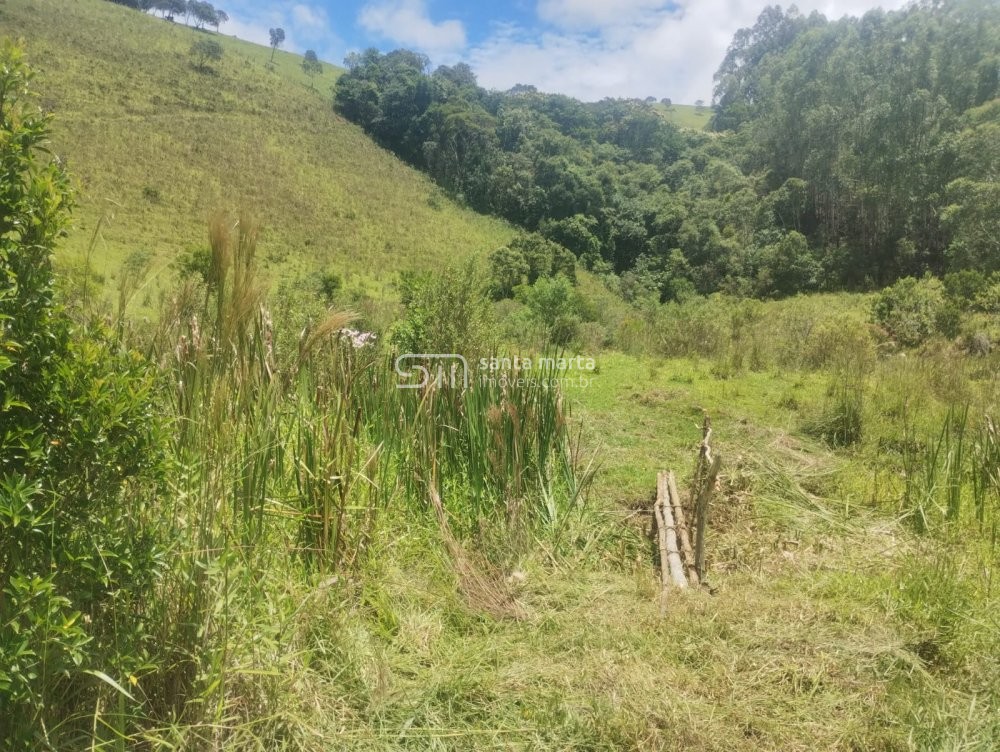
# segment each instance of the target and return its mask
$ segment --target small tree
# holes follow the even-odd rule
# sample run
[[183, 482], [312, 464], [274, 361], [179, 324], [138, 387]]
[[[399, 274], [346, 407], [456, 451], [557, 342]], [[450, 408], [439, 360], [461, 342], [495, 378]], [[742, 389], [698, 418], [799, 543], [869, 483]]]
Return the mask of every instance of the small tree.
[[705, 104], [703, 99], [699, 99], [695, 101], [696, 112], [700, 114], [704, 111], [704, 106]]
[[672, 107], [672, 99], [668, 97], [664, 97], [661, 101], [661, 104], [668, 108], [668, 109]]
[[272, 49], [272, 54], [270, 60], [273, 63], [274, 56], [277, 48], [285, 41], [285, 31], [281, 28], [272, 28], [269, 30], [270, 42]]
[[314, 50], [306, 50], [302, 64], [302, 68], [305, 74], [310, 77], [312, 89], [313, 84], [312, 82], [316, 75], [322, 73], [323, 67]]
[[220, 25], [225, 23], [230, 20], [228, 15], [224, 10], [217, 9], [213, 21], [213, 25], [218, 33]]
[[927, 276], [920, 280], [910, 277], [900, 279], [892, 286], [882, 291], [875, 300], [872, 307], [872, 318], [875, 323], [885, 328], [898, 343], [906, 347], [914, 347], [920, 345], [937, 331], [939, 318], [945, 308], [944, 285], [935, 278]]
[[175, 15], [184, 14], [187, 9], [187, 3], [183, 0], [155, 0], [151, 7], [155, 10], [159, 10], [164, 18], [168, 18], [173, 19]]
[[215, 9], [210, 3], [203, 0], [189, 0], [187, 4], [187, 11], [194, 19], [196, 28], [203, 28], [207, 25], [214, 25], [216, 21], [216, 13]]
[[220, 43], [213, 39], [200, 39], [193, 44], [190, 50], [190, 54], [196, 59], [195, 68], [202, 72], [209, 72], [213, 70], [207, 65], [211, 61], [218, 61], [222, 59], [223, 55], [223, 49]]

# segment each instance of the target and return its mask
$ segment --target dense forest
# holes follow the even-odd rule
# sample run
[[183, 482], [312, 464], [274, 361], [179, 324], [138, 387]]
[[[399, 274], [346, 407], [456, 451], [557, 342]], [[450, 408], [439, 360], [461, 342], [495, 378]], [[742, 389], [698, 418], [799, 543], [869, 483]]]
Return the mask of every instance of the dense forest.
[[466, 64], [430, 69], [427, 57], [407, 50], [352, 54], [333, 94], [336, 109], [402, 158], [428, 172], [444, 188], [475, 209], [503, 217], [572, 251], [589, 268], [618, 275], [625, 297], [658, 292], [662, 301], [716, 290], [767, 297], [820, 289], [869, 289], [905, 276], [975, 268], [989, 272], [1000, 265], [1000, 5], [979, 0], [916, 3], [899, 12], [872, 11], [863, 17], [831, 21], [816, 12], [806, 17], [793, 8], [767, 7], [753, 28], [738, 31], [717, 73], [712, 134], [676, 129], [649, 101], [613, 98], [590, 104], [520, 85], [506, 92], [486, 91]]

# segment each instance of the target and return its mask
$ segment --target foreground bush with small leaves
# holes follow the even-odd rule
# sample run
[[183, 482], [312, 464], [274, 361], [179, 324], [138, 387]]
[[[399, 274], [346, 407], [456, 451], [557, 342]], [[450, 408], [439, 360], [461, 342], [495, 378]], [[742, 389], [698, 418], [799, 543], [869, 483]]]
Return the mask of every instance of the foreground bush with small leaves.
[[162, 550], [147, 502], [160, 477], [165, 443], [153, 405], [155, 382], [144, 359], [121, 348], [105, 327], [76, 325], [54, 301], [51, 256], [71, 203], [65, 175], [46, 153], [47, 121], [34, 109], [28, 87], [30, 76], [18, 48], [7, 44], [0, 52], [0, 373], [0, 653], [0, 742], [10, 749], [43, 749], [71, 737], [75, 722], [109, 695], [127, 701], [127, 692], [114, 678], [140, 674], [148, 664], [146, 645], [155, 608], [149, 597], [161, 566]]

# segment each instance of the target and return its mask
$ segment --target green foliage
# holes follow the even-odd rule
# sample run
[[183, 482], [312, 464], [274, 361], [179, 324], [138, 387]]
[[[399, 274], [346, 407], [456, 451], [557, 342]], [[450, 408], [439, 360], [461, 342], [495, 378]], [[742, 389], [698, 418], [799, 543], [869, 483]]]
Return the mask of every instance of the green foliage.
[[949, 302], [964, 310], [970, 308], [981, 295], [986, 291], [990, 284], [990, 277], [979, 270], [970, 269], [946, 274], [942, 280]]
[[[5, 356], [0, 364], [0, 532], [5, 543], [0, 554], [0, 653], [10, 658], [0, 670], [0, 712], [5, 720], [0, 735], [9, 748], [37, 749], [56, 716], [71, 724], [100, 694], [85, 674], [97, 671], [122, 677], [139, 670], [136, 650], [149, 633], [142, 625], [150, 612], [146, 604], [160, 567], [156, 520], [148, 515], [145, 501], [161, 469], [163, 439], [153, 401], [153, 381], [146, 363], [137, 355], [122, 350], [110, 334], [98, 327], [73, 331], [69, 318], [53, 301], [51, 255], [71, 202], [63, 175], [44, 149], [48, 123], [31, 108], [28, 72], [19, 49], [7, 44], [0, 53], [0, 162], [4, 171], [0, 220], [0, 315]], [[116, 629], [119, 618], [130, 624], [131, 633]]]
[[572, 252], [580, 259], [600, 259], [601, 243], [596, 234], [599, 230], [597, 220], [582, 214], [578, 214], [573, 216], [558, 220], [546, 220], [541, 223], [539, 231], [544, 236]]
[[210, 62], [217, 62], [221, 60], [223, 56], [223, 48], [220, 43], [212, 39], [200, 39], [193, 43], [190, 50], [190, 54], [195, 60], [195, 67], [203, 72], [209, 72], [212, 70], [208, 64]]
[[531, 320], [545, 330], [547, 343], [559, 347], [564, 347], [572, 343], [577, 337], [581, 320], [579, 314], [581, 305], [577, 291], [566, 277], [560, 276], [539, 278], [532, 285], [521, 285], [515, 289], [515, 298], [526, 306]]
[[461, 266], [452, 266], [436, 274], [402, 274], [400, 282], [401, 298], [405, 308], [405, 316], [394, 328], [391, 338], [397, 350], [402, 353], [433, 353], [477, 356], [491, 351], [495, 334], [495, 325], [488, 302], [484, 298], [485, 283], [476, 263], [471, 261]]
[[323, 72], [323, 67], [322, 63], [318, 58], [315, 50], [307, 50], [304, 54], [301, 66], [303, 71], [311, 80]]
[[872, 313], [873, 321], [886, 329], [897, 342], [906, 347], [913, 347], [922, 343], [939, 330], [939, 318], [945, 311], [944, 285], [938, 280], [930, 277], [918, 280], [911, 277], [899, 280], [896, 284], [880, 293], [873, 304]]
[[[996, 107], [983, 104], [1000, 95], [995, 74], [1000, 15], [996, 5], [975, 0], [950, 0], [938, 4], [916, 3], [896, 12], [871, 11], [862, 17], [829, 21], [816, 12], [806, 17], [795, 9], [765, 8], [753, 27], [737, 32], [717, 75], [715, 129], [742, 131], [744, 169], [766, 172], [773, 212], [785, 228], [802, 232], [814, 247], [842, 248], [843, 257], [824, 264], [825, 286], [887, 284], [899, 277], [966, 267], [989, 268], [996, 255], [995, 181], [987, 176], [996, 174]], [[808, 190], [781, 195], [793, 180]]]
[[801, 292], [813, 291], [818, 288], [821, 269], [819, 262], [809, 249], [807, 239], [800, 233], [793, 230], [782, 237], [778, 242], [763, 249], [762, 254], [761, 268], [758, 274], [759, 292], [766, 295], [785, 296]]
[[576, 259], [566, 248], [537, 234], [523, 234], [518, 236], [507, 246], [499, 248], [492, 252], [489, 258], [489, 291], [495, 300], [512, 297], [517, 286], [523, 284], [532, 285], [538, 280], [561, 276], [568, 280], [571, 285], [576, 283]]
[[332, 304], [336, 296], [343, 287], [343, 278], [337, 272], [328, 271], [318, 275], [318, 287], [319, 291], [327, 305]]
[[286, 37], [285, 32], [281, 27], [269, 29], [269, 40], [272, 51], [270, 61], [268, 62], [273, 63], [275, 53], [278, 47], [284, 43]]

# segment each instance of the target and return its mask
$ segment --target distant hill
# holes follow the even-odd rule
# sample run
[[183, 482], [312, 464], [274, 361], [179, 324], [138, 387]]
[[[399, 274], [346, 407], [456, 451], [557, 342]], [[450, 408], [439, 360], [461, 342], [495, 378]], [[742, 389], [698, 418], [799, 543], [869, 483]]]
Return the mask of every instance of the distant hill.
[[[400, 269], [431, 268], [463, 255], [482, 252], [503, 244], [513, 231], [505, 224], [458, 207], [428, 179], [393, 156], [331, 110], [331, 86], [342, 71], [328, 64], [313, 82], [302, 72], [300, 56], [278, 50], [273, 69], [266, 68], [270, 48], [176, 24], [102, 0], [10, 0], [0, 5], [0, 31], [24, 38], [29, 60], [38, 71], [36, 87], [42, 94], [41, 105], [54, 115], [54, 150], [66, 163], [78, 189], [78, 209], [61, 257], [64, 261], [84, 254], [94, 238], [91, 266], [111, 284], [122, 261], [135, 250], [151, 251], [161, 271], [177, 253], [205, 243], [207, 218], [216, 210], [251, 210], [265, 226], [259, 250], [266, 269], [279, 279], [322, 268], [357, 277], [368, 286], [389, 282]], [[196, 40], [216, 39], [224, 49], [223, 59], [199, 73], [189, 52]]]
[[668, 107], [662, 104], [656, 104], [656, 109], [670, 122], [678, 127], [701, 131], [707, 129], [712, 113], [711, 107], [705, 106], [700, 108], [693, 105], [673, 104]]

